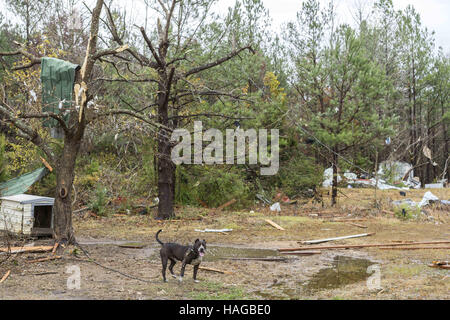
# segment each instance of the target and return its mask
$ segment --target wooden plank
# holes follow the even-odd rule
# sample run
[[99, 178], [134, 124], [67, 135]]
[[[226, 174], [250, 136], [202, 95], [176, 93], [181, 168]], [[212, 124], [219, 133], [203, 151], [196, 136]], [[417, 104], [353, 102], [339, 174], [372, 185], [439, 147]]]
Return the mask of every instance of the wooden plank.
[[231, 274], [233, 273], [229, 271], [225, 271], [212, 268], [206, 267], [201, 267], [200, 265], [199, 269], [206, 271], [208, 271], [224, 274]]
[[8, 277], [10, 275], [11, 271], [12, 270], [8, 270], [5, 274], [0, 280], [0, 283], [4, 282]]
[[345, 236], [330, 238], [321, 239], [313, 240], [303, 241], [300, 243], [307, 244], [315, 244], [332, 241], [339, 240], [348, 239], [353, 238], [370, 236], [376, 233], [363, 233], [365, 234], [360, 234]]
[[274, 222], [272, 220], [268, 219], [264, 219], [265, 221], [274, 227], [279, 230], [285, 231], [285, 229]]
[[279, 248], [278, 251], [281, 252], [286, 252], [304, 250], [319, 249], [317, 250], [324, 249], [344, 249], [355, 248], [376, 247], [399, 246], [403, 246], [421, 244], [419, 245], [426, 244], [446, 244], [450, 243], [450, 241], [427, 241], [423, 242], [400, 243], [366, 244], [346, 245], [324, 246], [307, 246], [295, 248]]

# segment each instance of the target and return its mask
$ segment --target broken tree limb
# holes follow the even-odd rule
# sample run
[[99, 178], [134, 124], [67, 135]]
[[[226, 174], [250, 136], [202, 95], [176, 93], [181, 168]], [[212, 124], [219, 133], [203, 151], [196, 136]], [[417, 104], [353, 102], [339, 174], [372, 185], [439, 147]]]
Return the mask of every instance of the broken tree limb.
[[345, 236], [330, 238], [321, 239], [313, 240], [303, 241], [300, 243], [307, 244], [314, 244], [326, 242], [331, 241], [346, 239], [353, 238], [369, 236], [373, 235], [375, 233], [363, 233], [365, 234], [360, 234]]
[[59, 245], [58, 241], [57, 243], [56, 241], [52, 250], [52, 255], [55, 255], [57, 249]]
[[33, 252], [42, 252], [51, 251], [53, 250], [53, 246], [37, 246], [35, 247], [16, 247], [4, 248], [0, 248], [0, 252], [11, 253]]
[[319, 249], [317, 250], [324, 249], [347, 249], [354, 248], [377, 247], [400, 246], [414, 245], [418, 244], [422, 245], [423, 244], [443, 244], [450, 243], [450, 241], [428, 241], [424, 242], [420, 242], [402, 243], [394, 243], [372, 244], [341, 245], [329, 246], [309, 246], [294, 248], [281, 248], [277, 250], [280, 252], [286, 252], [304, 250]]
[[11, 271], [12, 270], [8, 270], [5, 274], [0, 280], [0, 283], [4, 282], [8, 277], [10, 275]]
[[216, 209], [216, 211], [221, 211], [225, 208], [233, 204], [238, 200], [234, 199], [231, 199], [231, 200], [223, 204]]
[[206, 267], [200, 267], [198, 268], [205, 271], [209, 271], [223, 274], [231, 274], [233, 273], [229, 271], [225, 271], [212, 268]]
[[265, 221], [274, 227], [279, 230], [285, 231], [285, 229], [274, 222], [272, 220], [268, 219], [264, 219]]
[[41, 160], [46, 168], [51, 172], [53, 171], [53, 169], [47, 161], [42, 157], [40, 157]]
[[63, 257], [59, 256], [52, 256], [50, 257], [42, 258], [28, 261], [28, 263], [32, 263], [43, 262], [53, 260], [60, 259]]

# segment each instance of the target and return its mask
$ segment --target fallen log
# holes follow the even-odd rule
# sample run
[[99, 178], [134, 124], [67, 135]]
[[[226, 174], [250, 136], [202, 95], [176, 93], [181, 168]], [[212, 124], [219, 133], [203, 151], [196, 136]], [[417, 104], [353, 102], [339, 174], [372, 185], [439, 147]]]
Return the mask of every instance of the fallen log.
[[420, 244], [418, 245], [427, 244], [446, 244], [450, 243], [450, 241], [427, 241], [423, 242], [400, 243], [394, 243], [372, 244], [362, 244], [346, 245], [324, 246], [309, 246], [294, 248], [282, 248], [276, 249], [280, 252], [286, 252], [304, 250], [319, 249], [317, 250], [324, 249], [347, 249], [354, 248], [377, 247], [400, 246], [413, 245]]
[[330, 238], [321, 239], [315, 240], [302, 241], [301, 243], [306, 244], [314, 244], [326, 242], [330, 241], [341, 240], [345, 239], [361, 237], [370, 236], [376, 233], [363, 233], [365, 234], [360, 234], [345, 236]]
[[212, 268], [206, 267], [200, 267], [198, 268], [205, 271], [209, 271], [223, 274], [231, 274], [233, 273], [229, 271], [225, 271]]
[[0, 280], [0, 283], [4, 282], [8, 277], [10, 275], [11, 271], [12, 270], [8, 270], [5, 274]]
[[0, 248], [0, 252], [11, 253], [33, 252], [41, 252], [52, 251], [54, 247], [52, 246], [37, 246], [35, 247], [16, 247], [4, 248]]
[[60, 259], [63, 257], [59, 256], [53, 256], [49, 257], [43, 258], [32, 260], [27, 261], [30, 263], [34, 263], [47, 261], [52, 260]]
[[285, 231], [285, 229], [274, 222], [273, 221], [269, 219], [265, 219], [265, 221], [274, 227], [279, 230]]

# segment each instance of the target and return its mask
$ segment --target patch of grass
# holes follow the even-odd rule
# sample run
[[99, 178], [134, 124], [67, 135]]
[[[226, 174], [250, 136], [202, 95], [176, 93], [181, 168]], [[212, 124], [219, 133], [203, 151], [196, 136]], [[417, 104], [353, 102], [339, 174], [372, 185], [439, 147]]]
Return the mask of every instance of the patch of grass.
[[200, 284], [202, 291], [192, 291], [188, 293], [188, 297], [197, 300], [232, 300], [251, 299], [252, 297], [247, 294], [243, 288], [237, 287], [226, 287], [221, 283], [213, 281], [205, 281]]
[[391, 272], [395, 274], [409, 277], [414, 276], [420, 275], [426, 271], [428, 271], [428, 267], [421, 265], [394, 265], [389, 268]]

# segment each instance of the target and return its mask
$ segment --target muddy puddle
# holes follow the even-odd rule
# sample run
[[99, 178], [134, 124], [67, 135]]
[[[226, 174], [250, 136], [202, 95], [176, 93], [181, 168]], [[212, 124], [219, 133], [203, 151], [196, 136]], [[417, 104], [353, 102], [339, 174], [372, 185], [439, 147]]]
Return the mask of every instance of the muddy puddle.
[[367, 268], [375, 263], [367, 259], [355, 258], [347, 256], [336, 256], [333, 261], [331, 267], [321, 269], [311, 277], [311, 279], [305, 283], [301, 283], [307, 291], [314, 291], [326, 289], [332, 289], [365, 280], [371, 275], [367, 272]]

